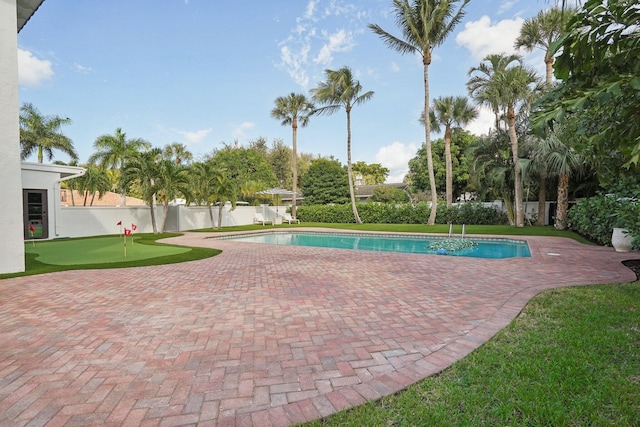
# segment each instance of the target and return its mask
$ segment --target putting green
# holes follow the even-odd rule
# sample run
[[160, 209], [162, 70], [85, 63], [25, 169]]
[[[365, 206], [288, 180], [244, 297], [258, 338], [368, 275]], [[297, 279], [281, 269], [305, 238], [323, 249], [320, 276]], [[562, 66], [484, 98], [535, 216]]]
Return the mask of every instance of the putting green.
[[190, 248], [165, 245], [151, 245], [135, 243], [137, 239], [134, 236], [134, 244], [128, 236], [126, 243], [126, 258], [125, 254], [125, 248], [122, 237], [116, 236], [106, 236], [93, 238], [64, 240], [36, 241], [34, 247], [30, 242], [25, 245], [25, 252], [39, 254], [35, 259], [45, 264], [62, 265], [73, 265], [115, 263], [126, 261], [134, 261], [183, 253], [190, 251]]

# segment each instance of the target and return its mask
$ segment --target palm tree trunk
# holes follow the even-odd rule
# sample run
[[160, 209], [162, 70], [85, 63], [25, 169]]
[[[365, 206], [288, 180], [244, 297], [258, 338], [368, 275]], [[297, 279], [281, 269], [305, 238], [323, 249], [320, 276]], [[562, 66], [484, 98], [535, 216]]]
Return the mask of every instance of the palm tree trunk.
[[569, 174], [560, 174], [559, 179], [557, 191], [558, 192], [557, 199], [557, 207], [554, 227], [557, 229], [562, 230], [566, 228], [566, 222], [568, 207], [569, 185]]
[[352, 177], [351, 147], [351, 141], [350, 118], [350, 108], [346, 108], [347, 116], [347, 166], [349, 185], [350, 195], [353, 213], [354, 214], [355, 222], [360, 225], [362, 222], [359, 216], [356, 203], [354, 185]]
[[150, 197], [148, 201], [150, 207], [150, 211], [152, 226], [154, 235], [155, 234], [157, 234], [157, 227], [155, 215], [155, 208], [152, 197]]
[[213, 216], [212, 205], [210, 204], [209, 203], [208, 208], [211, 224], [211, 228], [214, 229], [216, 228], [215, 225]]
[[163, 220], [161, 226], [160, 233], [164, 233], [165, 231], [166, 224], [168, 215], [168, 199], [167, 201], [163, 201]]
[[94, 191], [91, 198], [90, 205], [91, 206], [93, 206], [94, 201], [96, 192]]
[[74, 194], [74, 190], [72, 187], [70, 190], [71, 194], [72, 206], [75, 206]]
[[551, 51], [547, 51], [545, 55], [545, 60], [544, 60], [546, 68], [546, 80], [545, 82], [547, 87], [550, 88], [553, 82], [553, 68], [554, 58]]
[[427, 225], [434, 225], [436, 217], [438, 200], [437, 189], [436, 189], [434, 168], [432, 154], [432, 148], [430, 136], [431, 130], [429, 116], [429, 97], [430, 95], [428, 77], [428, 69], [430, 61], [430, 54], [426, 52], [423, 56], [424, 98], [425, 126], [425, 146], [427, 158], [428, 173], [430, 182], [431, 204], [431, 209]]
[[217, 228], [220, 229], [221, 229], [222, 219], [224, 204], [225, 203], [221, 201], [218, 210], [218, 221]]
[[293, 176], [292, 189], [293, 192], [292, 197], [292, 203], [291, 214], [293, 218], [296, 218], [296, 210], [297, 177], [297, 120], [295, 117], [292, 123], [292, 178]]
[[514, 192], [516, 211], [516, 219], [515, 223], [516, 227], [524, 227], [524, 221], [523, 200], [522, 195], [523, 191], [522, 174], [521, 168], [519, 163], [518, 148], [518, 141], [515, 126], [515, 112], [513, 106], [509, 106], [507, 114], [509, 129], [508, 128], [512, 151], [512, 157], [514, 164]]
[[446, 174], [446, 203], [447, 207], [452, 206], [453, 187], [452, 180], [452, 168], [451, 145], [451, 128], [447, 124], [445, 132], [445, 152]]
[[538, 215], [536, 225], [543, 226], [545, 225], [546, 201], [546, 173], [544, 173], [540, 178], [538, 194]]
[[41, 145], [39, 146], [38, 147], [38, 153], [37, 160], [39, 164], [42, 164], [43, 162], [43, 149]]

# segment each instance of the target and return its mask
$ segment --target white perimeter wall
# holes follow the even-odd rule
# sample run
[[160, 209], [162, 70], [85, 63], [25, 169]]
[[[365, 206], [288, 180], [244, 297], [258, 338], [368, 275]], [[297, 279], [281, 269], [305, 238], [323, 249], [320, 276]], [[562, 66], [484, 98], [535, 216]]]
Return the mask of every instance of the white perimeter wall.
[[17, 26], [16, 22], [17, 12], [15, 0], [0, 0], [0, 196], [0, 224], [2, 228], [2, 243], [0, 251], [0, 273], [7, 273], [24, 271], [24, 252], [22, 202], [22, 194], [19, 135], [17, 41]]
[[[50, 238], [79, 237], [120, 233], [120, 227], [116, 224], [122, 220], [122, 227], [130, 229], [132, 224], [136, 224], [138, 233], [153, 233], [149, 206], [135, 207], [71, 207], [63, 206], [57, 208], [55, 226], [50, 219]], [[185, 231], [212, 227], [207, 207], [201, 206], [170, 206], [166, 231]], [[276, 214], [275, 207], [249, 206], [237, 206], [235, 210], [230, 210], [231, 205], [227, 204], [223, 209], [222, 227], [228, 226], [252, 224], [256, 212], [263, 212], [266, 218], [274, 218]], [[156, 222], [159, 228], [163, 218], [163, 208], [160, 204], [155, 206]], [[218, 218], [218, 208], [214, 206], [213, 211], [216, 226]]]

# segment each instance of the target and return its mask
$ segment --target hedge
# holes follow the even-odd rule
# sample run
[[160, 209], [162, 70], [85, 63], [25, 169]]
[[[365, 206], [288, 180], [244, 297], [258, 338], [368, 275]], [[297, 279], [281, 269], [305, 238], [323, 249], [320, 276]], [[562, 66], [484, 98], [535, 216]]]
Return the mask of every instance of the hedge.
[[[416, 204], [366, 203], [361, 203], [357, 205], [359, 215], [363, 223], [414, 224], [422, 224], [426, 223], [430, 213], [430, 207], [425, 201]], [[436, 223], [441, 224], [453, 223], [458, 224], [481, 225], [504, 225], [509, 223], [506, 213], [500, 211], [493, 207], [486, 207], [478, 203], [466, 203], [459, 206], [448, 207], [439, 204], [436, 217]], [[342, 204], [340, 205], [304, 205], [297, 207], [297, 216], [301, 221], [308, 222], [331, 223], [355, 223], [351, 204]]]

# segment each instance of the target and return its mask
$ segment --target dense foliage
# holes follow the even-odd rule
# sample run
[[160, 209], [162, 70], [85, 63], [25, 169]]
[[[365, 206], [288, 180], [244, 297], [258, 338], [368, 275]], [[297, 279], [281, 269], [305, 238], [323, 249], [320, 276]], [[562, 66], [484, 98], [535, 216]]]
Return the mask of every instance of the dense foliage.
[[570, 228], [584, 236], [602, 245], [610, 245], [613, 227], [626, 229], [635, 237], [634, 246], [640, 249], [640, 201], [640, 184], [628, 180], [618, 184], [617, 188], [612, 188], [612, 193], [602, 194], [581, 200], [578, 204], [569, 211], [568, 219]]
[[[313, 161], [309, 169], [304, 177], [301, 185], [306, 204], [323, 204], [332, 203], [341, 204], [349, 202], [349, 186], [347, 172], [342, 166], [338, 160], [332, 159], [320, 158]], [[351, 213], [352, 218], [354, 213]]]
[[[425, 224], [429, 216], [430, 208], [428, 203], [423, 202], [415, 204], [406, 203], [402, 204], [362, 203], [357, 206], [363, 223], [412, 224]], [[459, 206], [446, 207], [444, 204], [438, 207], [436, 219], [436, 223], [441, 224], [498, 225], [502, 225], [508, 222], [506, 214], [492, 207], [486, 207], [481, 204], [473, 203], [467, 203]], [[354, 223], [353, 217], [349, 204], [341, 205], [307, 205], [298, 207], [298, 217], [304, 222], [339, 223]]]

